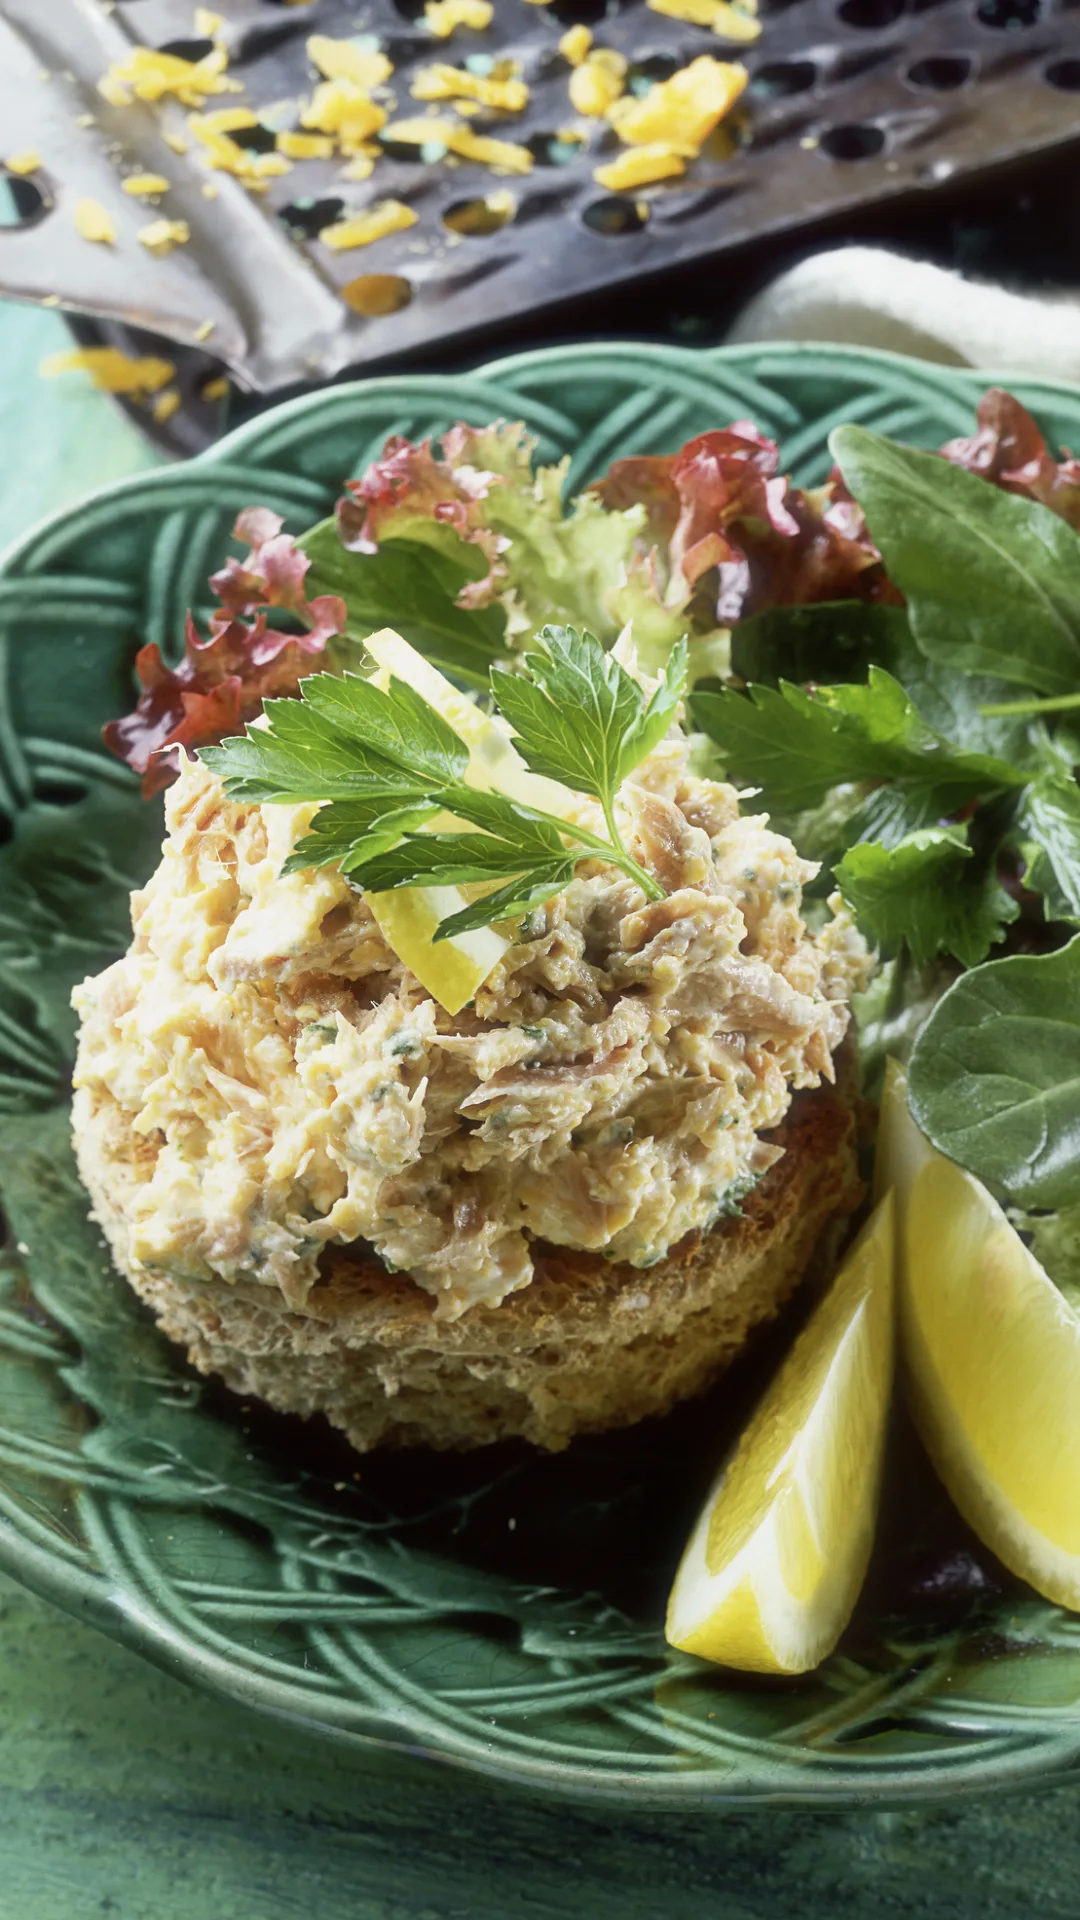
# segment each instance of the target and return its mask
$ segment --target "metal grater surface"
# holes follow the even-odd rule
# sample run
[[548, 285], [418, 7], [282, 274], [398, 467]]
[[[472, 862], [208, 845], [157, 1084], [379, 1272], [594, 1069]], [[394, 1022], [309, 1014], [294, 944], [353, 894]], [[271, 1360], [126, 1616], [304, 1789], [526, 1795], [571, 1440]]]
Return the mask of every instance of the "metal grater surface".
[[[136, 42], [198, 56], [188, 0], [0, 0], [0, 144], [5, 155], [36, 148], [41, 170], [8, 181], [11, 224], [0, 226], [0, 291], [143, 328], [185, 345], [200, 340], [250, 390], [266, 392], [483, 336], [591, 295], [625, 289], [627, 325], [641, 284], [729, 250], [905, 194], [924, 193], [1080, 138], [1080, 9], [1064, 0], [764, 0], [760, 39], [743, 49], [650, 11], [640, 0], [497, 1], [490, 29], [435, 41], [425, 29], [420, 0], [217, 1], [232, 75], [246, 83], [240, 103], [266, 112], [271, 131], [298, 124], [296, 104], [318, 79], [305, 50], [310, 33], [375, 36], [392, 61], [396, 117], [424, 112], [408, 91], [420, 65], [512, 56], [531, 90], [524, 114], [473, 119], [476, 130], [530, 146], [536, 164], [528, 177], [500, 178], [470, 161], [425, 162], [390, 151], [365, 183], [343, 181], [340, 160], [302, 160], [258, 197], [228, 175], [208, 172], [195, 144], [181, 156], [166, 141], [183, 133], [186, 110], [178, 105], [110, 107], [95, 90], [100, 75]], [[735, 114], [683, 178], [618, 196], [601, 190], [592, 171], [621, 149], [606, 123], [573, 115], [558, 38], [576, 20], [626, 56], [636, 92], [703, 53], [746, 62], [752, 82]], [[387, 196], [405, 201], [419, 216], [411, 230], [337, 255], [318, 239], [320, 227]], [[156, 210], [190, 222], [191, 244], [152, 258], [135, 236]], [[81, 194], [100, 200], [116, 220], [117, 245], [94, 245], [77, 236], [70, 210]], [[165, 174], [174, 184], [161, 208], [148, 210], [120, 192], [121, 175], [139, 169]], [[514, 214], [491, 232], [460, 231], [488, 217], [476, 207], [496, 190], [513, 195]], [[393, 311], [353, 312], [340, 289], [366, 275], [381, 278], [357, 297]], [[555, 137], [570, 125], [587, 136], [578, 150]]]

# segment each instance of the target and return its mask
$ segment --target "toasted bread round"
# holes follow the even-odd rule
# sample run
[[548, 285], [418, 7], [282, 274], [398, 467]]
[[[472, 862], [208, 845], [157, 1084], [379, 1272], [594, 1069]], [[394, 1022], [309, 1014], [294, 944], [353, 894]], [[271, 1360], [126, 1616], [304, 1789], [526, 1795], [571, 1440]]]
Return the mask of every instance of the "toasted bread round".
[[438, 1320], [430, 1294], [359, 1249], [330, 1249], [303, 1311], [288, 1309], [277, 1293], [252, 1283], [189, 1282], [127, 1260], [126, 1201], [136, 1183], [138, 1156], [149, 1149], [109, 1097], [81, 1095], [76, 1131], [80, 1170], [117, 1264], [197, 1368], [288, 1413], [325, 1415], [357, 1449], [417, 1445], [462, 1450], [516, 1436], [549, 1450], [561, 1449], [577, 1434], [625, 1426], [660, 1413], [709, 1386], [741, 1349], [753, 1327], [773, 1316], [803, 1278], [829, 1264], [862, 1192], [856, 1169], [854, 1108], [849, 1091], [825, 1086], [797, 1095], [775, 1138], [786, 1151], [734, 1216], [705, 1235], [691, 1235], [648, 1270], [541, 1243], [535, 1248], [535, 1279], [495, 1307], [475, 1306], [455, 1321]]

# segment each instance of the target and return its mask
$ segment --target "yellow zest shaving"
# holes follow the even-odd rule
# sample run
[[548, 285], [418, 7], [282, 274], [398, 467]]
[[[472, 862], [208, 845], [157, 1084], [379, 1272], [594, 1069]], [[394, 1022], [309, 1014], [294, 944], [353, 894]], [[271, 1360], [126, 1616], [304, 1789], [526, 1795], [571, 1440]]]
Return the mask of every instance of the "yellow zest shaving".
[[139, 357], [128, 355], [113, 347], [65, 350], [48, 356], [40, 363], [39, 372], [43, 377], [52, 379], [69, 371], [83, 371], [89, 374], [95, 386], [110, 393], [137, 396], [157, 393], [173, 379], [176, 371], [173, 362], [153, 356]]
[[171, 93], [186, 106], [198, 108], [208, 96], [243, 91], [241, 83], [226, 76], [229, 55], [224, 47], [217, 47], [196, 62], [146, 47], [135, 47], [124, 60], [114, 64], [99, 83], [98, 91], [114, 105], [129, 105], [134, 97], [152, 103]]
[[88, 241], [103, 244], [114, 244], [116, 240], [116, 230], [110, 214], [98, 201], [84, 197], [76, 203], [73, 216], [75, 226], [81, 237]]
[[277, 134], [276, 142], [277, 150], [293, 160], [333, 157], [334, 142], [330, 135], [295, 131], [284, 131]]
[[579, 114], [592, 117], [603, 117], [623, 92], [626, 68], [626, 60], [606, 49], [597, 49], [590, 52], [583, 62], [570, 75], [569, 88], [571, 103]]
[[350, 40], [338, 40], [322, 35], [312, 35], [306, 42], [308, 57], [326, 80], [347, 80], [366, 91], [387, 81], [393, 72], [392, 62], [383, 53], [363, 50]]
[[248, 184], [257, 183], [289, 171], [292, 163], [282, 154], [275, 152], [260, 153], [247, 150], [230, 137], [229, 127], [238, 130], [258, 123], [254, 115], [248, 115], [246, 109], [234, 109], [207, 115], [192, 114], [188, 116], [188, 124], [196, 139], [203, 148], [210, 168], [228, 173]]
[[176, 388], [169, 388], [161, 393], [154, 402], [151, 411], [154, 421], [160, 424], [164, 424], [174, 415], [181, 405], [181, 396]]
[[194, 25], [196, 36], [214, 38], [220, 31], [225, 23], [222, 15], [205, 7], [197, 6], [194, 15]]
[[593, 178], [602, 186], [613, 191], [630, 190], [685, 173], [685, 160], [667, 144], [656, 143], [630, 149], [622, 153], [614, 161], [595, 169]]
[[142, 246], [155, 257], [165, 257], [177, 247], [187, 244], [190, 239], [190, 227], [186, 221], [161, 218], [140, 229], [137, 237]]
[[410, 145], [444, 144], [448, 146], [450, 141], [460, 129], [455, 121], [433, 115], [432, 117], [414, 117], [390, 123], [384, 130], [384, 141]]
[[750, 76], [741, 64], [724, 63], [706, 54], [653, 87], [641, 99], [629, 95], [611, 104], [607, 116], [623, 141], [631, 145], [667, 144], [672, 150], [687, 157], [695, 155], [744, 90]]
[[366, 246], [386, 236], [406, 229], [417, 223], [417, 215], [401, 201], [390, 199], [379, 203], [323, 229], [318, 238], [333, 250], [340, 251]]
[[121, 185], [123, 192], [134, 197], [159, 195], [169, 190], [171, 183], [167, 178], [161, 175], [148, 172], [129, 176], [122, 180]]
[[3, 163], [9, 173], [18, 176], [25, 176], [40, 170], [42, 162], [39, 152], [35, 149], [24, 149], [8, 157]]
[[485, 165], [497, 173], [526, 174], [532, 171], [534, 163], [533, 155], [528, 148], [518, 144], [476, 134], [470, 127], [454, 127], [447, 141], [451, 154]]
[[364, 153], [358, 153], [347, 162], [340, 170], [340, 178], [347, 181], [358, 182], [368, 179], [374, 171], [375, 161], [371, 155]]
[[730, 4], [730, 0], [645, 0], [649, 9], [659, 14], [690, 24], [709, 28], [721, 38], [747, 44], [757, 40], [762, 31], [761, 24], [754, 16], [756, 9], [756, 0], [745, 0], [739, 5]]
[[574, 67], [580, 66], [590, 52], [593, 38], [590, 28], [582, 24], [577, 24], [568, 29], [562, 36], [558, 43], [559, 51], [567, 62]]
[[226, 397], [228, 390], [228, 379], [224, 376], [216, 376], [205, 383], [201, 390], [201, 396], [205, 401], [213, 403]]
[[424, 19], [433, 36], [446, 39], [460, 26], [474, 31], [484, 31], [491, 23], [493, 16], [493, 7], [490, 0], [428, 0], [424, 10]]
[[505, 73], [497, 71], [489, 76], [480, 76], [463, 69], [441, 63], [419, 70], [410, 89], [413, 97], [419, 100], [432, 101], [463, 99], [473, 101], [491, 110], [510, 113], [520, 113], [528, 103], [529, 89], [525, 83], [514, 75], [509, 62], [499, 63], [510, 70]]
[[190, 150], [188, 141], [181, 135], [175, 132], [164, 131], [162, 136], [169, 147], [179, 155], [186, 155]]
[[198, 342], [203, 342], [214, 332], [215, 321], [207, 319], [198, 324], [193, 331], [193, 339]]
[[304, 128], [326, 133], [335, 137], [343, 153], [348, 154], [355, 152], [374, 134], [384, 127], [388, 117], [385, 109], [373, 101], [362, 87], [349, 80], [338, 79], [325, 81], [316, 87], [312, 100], [301, 114], [301, 123]]

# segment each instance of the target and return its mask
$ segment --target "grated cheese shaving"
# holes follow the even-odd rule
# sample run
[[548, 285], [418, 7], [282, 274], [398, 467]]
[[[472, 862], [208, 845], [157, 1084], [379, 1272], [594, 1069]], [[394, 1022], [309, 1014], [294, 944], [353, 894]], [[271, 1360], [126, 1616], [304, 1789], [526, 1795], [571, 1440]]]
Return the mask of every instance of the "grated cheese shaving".
[[195, 33], [201, 37], [214, 38], [226, 24], [222, 15], [203, 6], [196, 6], [194, 17]]
[[493, 16], [493, 7], [490, 0], [428, 0], [424, 10], [424, 19], [430, 31], [437, 38], [448, 38], [460, 26], [477, 32], [485, 30], [491, 23]]
[[370, 154], [358, 153], [349, 160], [340, 170], [340, 179], [356, 182], [363, 181], [370, 177], [374, 170], [375, 160]]
[[201, 397], [208, 402], [215, 402], [225, 398], [228, 393], [229, 387], [227, 378], [223, 375], [214, 377], [206, 382], [201, 389]]
[[564, 59], [573, 67], [579, 67], [590, 52], [593, 40], [591, 30], [583, 24], [578, 24], [571, 27], [563, 34], [558, 43], [558, 48]]
[[137, 197], [159, 195], [169, 190], [171, 183], [167, 178], [161, 175], [148, 172], [131, 175], [121, 181], [122, 191], [130, 196]]
[[705, 54], [651, 89], [644, 97], [627, 96], [612, 103], [606, 115], [626, 145], [667, 144], [675, 152], [690, 158], [698, 153], [702, 145], [738, 99], [750, 79], [743, 65], [726, 63]]
[[331, 158], [334, 152], [334, 142], [330, 135], [287, 130], [279, 133], [276, 138], [277, 150], [293, 160], [313, 158]]
[[125, 59], [113, 64], [98, 84], [98, 91], [113, 105], [130, 105], [134, 98], [154, 103], [170, 93], [187, 106], [199, 108], [208, 96], [244, 91], [241, 83], [227, 76], [228, 54], [225, 48], [217, 47], [196, 62], [146, 47], [135, 47]]
[[601, 61], [598, 52], [592, 52], [572, 71], [569, 81], [570, 100], [576, 112], [587, 117], [603, 117], [622, 94], [624, 85], [625, 61], [622, 72], [617, 71], [610, 63]]
[[354, 153], [386, 124], [388, 116], [384, 108], [372, 100], [364, 89], [351, 80], [338, 79], [325, 81], [316, 87], [312, 100], [301, 114], [301, 124], [304, 128], [333, 135], [344, 154]]
[[501, 174], [526, 174], [532, 171], [534, 163], [533, 155], [527, 147], [474, 133], [470, 127], [462, 126], [453, 129], [447, 141], [451, 154], [480, 163]]
[[756, 18], [756, 0], [741, 0], [741, 4], [731, 4], [729, 0], [645, 0], [649, 9], [657, 13], [689, 24], [710, 28], [718, 37], [747, 44], [757, 40], [762, 32], [761, 23]]
[[166, 257], [177, 247], [187, 244], [190, 239], [190, 227], [185, 220], [172, 220], [163, 217], [150, 223], [139, 230], [137, 237], [141, 245], [156, 258]]
[[418, 221], [414, 211], [398, 200], [388, 199], [322, 229], [318, 238], [336, 252], [369, 245], [386, 236], [409, 228]]
[[73, 217], [75, 226], [81, 237], [88, 241], [101, 244], [114, 244], [117, 238], [115, 226], [109, 212], [98, 202], [90, 198], [81, 198], [75, 205]]
[[39, 372], [45, 378], [55, 378], [69, 371], [83, 371], [89, 374], [95, 386], [104, 391], [138, 397], [157, 393], [173, 379], [176, 371], [173, 362], [153, 356], [138, 357], [129, 355], [114, 347], [63, 350], [48, 356], [40, 363]]
[[612, 191], [630, 190], [668, 178], [682, 175], [685, 171], [685, 159], [668, 144], [655, 143], [629, 149], [618, 155], [616, 159], [595, 169], [593, 178], [602, 186]]
[[254, 115], [246, 116], [247, 109], [221, 110], [211, 115], [189, 114], [188, 126], [204, 150], [210, 168], [228, 173], [248, 184], [260, 184], [268, 178], [284, 174], [291, 170], [291, 163], [283, 154], [276, 152], [259, 153], [245, 148], [230, 137], [229, 126], [238, 131], [247, 126], [258, 124]]
[[154, 421], [160, 424], [164, 424], [174, 415], [181, 405], [181, 397], [177, 388], [169, 388], [159, 394], [152, 406], [151, 411]]
[[387, 81], [394, 70], [391, 62], [384, 53], [364, 50], [352, 41], [334, 39], [324, 35], [313, 35], [308, 38], [306, 45], [309, 58], [326, 80], [347, 80], [366, 91]]
[[32, 148], [19, 151], [9, 157], [2, 163], [9, 173], [18, 176], [26, 176], [41, 169], [43, 163], [38, 151]]
[[434, 101], [463, 99], [473, 101], [491, 110], [519, 114], [529, 102], [529, 88], [518, 76], [512, 63], [502, 62], [500, 66], [505, 72], [497, 70], [491, 76], [481, 76], [451, 65], [440, 63], [419, 70], [409, 91], [417, 100]]

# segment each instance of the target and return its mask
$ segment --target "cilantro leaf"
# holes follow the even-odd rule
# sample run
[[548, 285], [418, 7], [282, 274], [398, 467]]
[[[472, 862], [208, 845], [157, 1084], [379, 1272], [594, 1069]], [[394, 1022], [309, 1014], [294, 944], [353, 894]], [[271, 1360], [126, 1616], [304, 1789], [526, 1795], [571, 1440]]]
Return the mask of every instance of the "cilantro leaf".
[[1018, 913], [1017, 904], [997, 880], [992, 865], [977, 860], [961, 828], [928, 828], [910, 834], [893, 847], [867, 841], [850, 848], [835, 870], [836, 883], [867, 937], [890, 955], [906, 945], [918, 966], [940, 952], [950, 953], [968, 967], [977, 966]]
[[1023, 784], [1025, 776], [1005, 760], [956, 748], [925, 722], [899, 682], [881, 668], [871, 667], [867, 684], [826, 687], [809, 692], [782, 680], [778, 689], [752, 687], [746, 695], [728, 690], [695, 694], [692, 705], [695, 722], [718, 744], [732, 779], [762, 788], [768, 804], [786, 813], [816, 806], [831, 788], [844, 782], [913, 779], [952, 790], [954, 808], [978, 793]]
[[[358, 890], [379, 893], [413, 885], [483, 887], [483, 895], [441, 922], [436, 939], [523, 914], [567, 885], [581, 859], [601, 859], [621, 869], [652, 899], [663, 898], [663, 889], [631, 856], [620, 835], [615, 812], [619, 784], [670, 726], [686, 678], [685, 646], [676, 650], [662, 680], [647, 702], [635, 680], [587, 634], [552, 629], [548, 653], [527, 656], [535, 677], [492, 675], [528, 763], [601, 800], [611, 837], [607, 840], [569, 818], [556, 817], [488, 787], [469, 785], [470, 753], [465, 743], [421, 693], [394, 676], [386, 688], [356, 676], [319, 675], [302, 682], [299, 699], [267, 703], [264, 725], [206, 751], [203, 757], [235, 798], [296, 803], [326, 801], [285, 865], [288, 872], [335, 863]], [[475, 831], [424, 831], [446, 813]], [[592, 690], [584, 709], [572, 704], [583, 688]]]
[[909, 449], [858, 426], [841, 426], [830, 435], [830, 449], [880, 551], [889, 576], [905, 597], [912, 630], [923, 653], [960, 671], [987, 674], [1048, 694], [1073, 692], [1080, 677], [1080, 538], [1062, 518], [1040, 502], [987, 485], [985, 480], [937, 456]]

